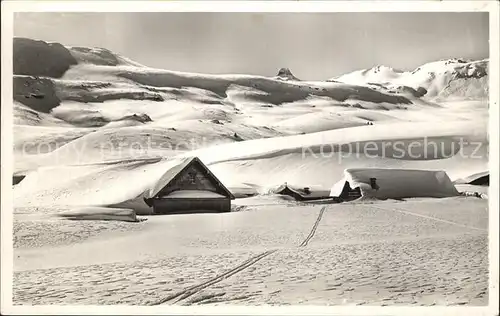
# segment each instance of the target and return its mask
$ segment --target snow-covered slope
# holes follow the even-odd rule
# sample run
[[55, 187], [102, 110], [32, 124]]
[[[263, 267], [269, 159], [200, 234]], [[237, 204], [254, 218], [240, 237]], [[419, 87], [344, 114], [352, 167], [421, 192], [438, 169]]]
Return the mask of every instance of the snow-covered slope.
[[436, 97], [440, 98], [457, 97], [462, 98], [483, 99], [488, 97], [488, 67], [489, 63], [487, 59], [478, 61], [468, 61], [461, 59], [448, 59], [425, 64], [412, 71], [405, 72], [384, 66], [379, 66], [369, 69], [360, 70], [331, 79], [340, 82], [355, 84], [362, 84], [383, 90], [390, 93], [411, 89], [419, 92], [413, 95], [420, 95], [432, 98]]
[[[266, 188], [287, 182], [294, 185], [328, 189], [341, 178], [345, 168], [401, 168], [446, 170], [452, 180], [488, 170], [487, 105], [487, 61], [463, 62], [458, 60], [424, 65], [412, 74], [382, 67], [342, 76], [334, 82], [298, 81], [287, 68], [274, 78], [244, 75], [212, 75], [178, 72], [149, 68], [104, 49], [70, 47], [25, 39], [15, 39], [14, 44], [14, 151], [15, 173], [28, 176], [13, 188], [16, 206], [54, 205], [127, 205], [145, 213], [147, 209], [140, 197], [171, 164], [171, 159], [196, 155], [233, 191], [266, 192]], [[364, 152], [366, 146], [376, 146], [376, 151]]]

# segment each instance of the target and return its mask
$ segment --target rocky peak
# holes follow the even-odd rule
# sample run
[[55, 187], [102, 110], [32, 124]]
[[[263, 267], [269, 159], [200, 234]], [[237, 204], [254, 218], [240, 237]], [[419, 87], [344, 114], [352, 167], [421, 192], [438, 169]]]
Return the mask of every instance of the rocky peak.
[[293, 75], [289, 68], [282, 68], [280, 69], [279, 70], [277, 76], [276, 74], [276, 79], [288, 81], [289, 80], [300, 81], [298, 78]]

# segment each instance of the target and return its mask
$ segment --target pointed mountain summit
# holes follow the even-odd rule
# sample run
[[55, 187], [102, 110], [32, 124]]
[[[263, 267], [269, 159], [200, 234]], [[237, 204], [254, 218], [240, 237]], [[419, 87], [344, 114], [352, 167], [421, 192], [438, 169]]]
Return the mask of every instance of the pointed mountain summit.
[[293, 75], [289, 68], [282, 68], [280, 69], [279, 69], [278, 73], [275, 78], [279, 80], [288, 81], [292, 80], [293, 81], [300, 81], [300, 79], [299, 79]]

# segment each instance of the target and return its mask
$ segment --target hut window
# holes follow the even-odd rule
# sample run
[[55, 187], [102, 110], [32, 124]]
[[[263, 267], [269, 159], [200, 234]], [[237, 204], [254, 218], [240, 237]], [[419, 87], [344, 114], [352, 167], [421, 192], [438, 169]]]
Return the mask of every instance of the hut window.
[[195, 184], [196, 182], [196, 176], [194, 172], [190, 172], [189, 174], [188, 172], [189, 181], [191, 184]]

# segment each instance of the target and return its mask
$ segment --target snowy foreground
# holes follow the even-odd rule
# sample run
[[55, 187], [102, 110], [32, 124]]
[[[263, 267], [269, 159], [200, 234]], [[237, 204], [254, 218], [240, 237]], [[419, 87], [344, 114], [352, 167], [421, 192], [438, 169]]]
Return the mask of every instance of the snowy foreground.
[[401, 202], [349, 203], [325, 206], [319, 205], [300, 206], [292, 202], [259, 198], [239, 199], [236, 203], [246, 207], [239, 212], [222, 214], [155, 216], [139, 223], [79, 221], [69, 221], [53, 218], [42, 219], [34, 215], [17, 215], [14, 228], [16, 233], [15, 246], [14, 302], [18, 304], [182, 304], [256, 304], [389, 305], [393, 304], [432, 305], [486, 305], [488, 301], [488, 205], [485, 199], [459, 197], [442, 199], [418, 199]]
[[[70, 47], [25, 39], [14, 39], [14, 184], [14, 304], [260, 304], [487, 305], [488, 289], [488, 185], [469, 185], [479, 176], [488, 176], [488, 60], [472, 61], [453, 59], [428, 63], [412, 71], [399, 71], [382, 66], [356, 72], [325, 81], [302, 81], [283, 68], [276, 77], [195, 74], [148, 68], [104, 49]], [[298, 188], [310, 188], [313, 193], [329, 192], [349, 169], [364, 170], [369, 168], [431, 170], [446, 177], [450, 192], [478, 192], [484, 195], [363, 201], [335, 204], [300, 203], [270, 193], [271, 189], [287, 183]], [[236, 197], [231, 213], [154, 216], [143, 198], [178, 158], [197, 156]]]

